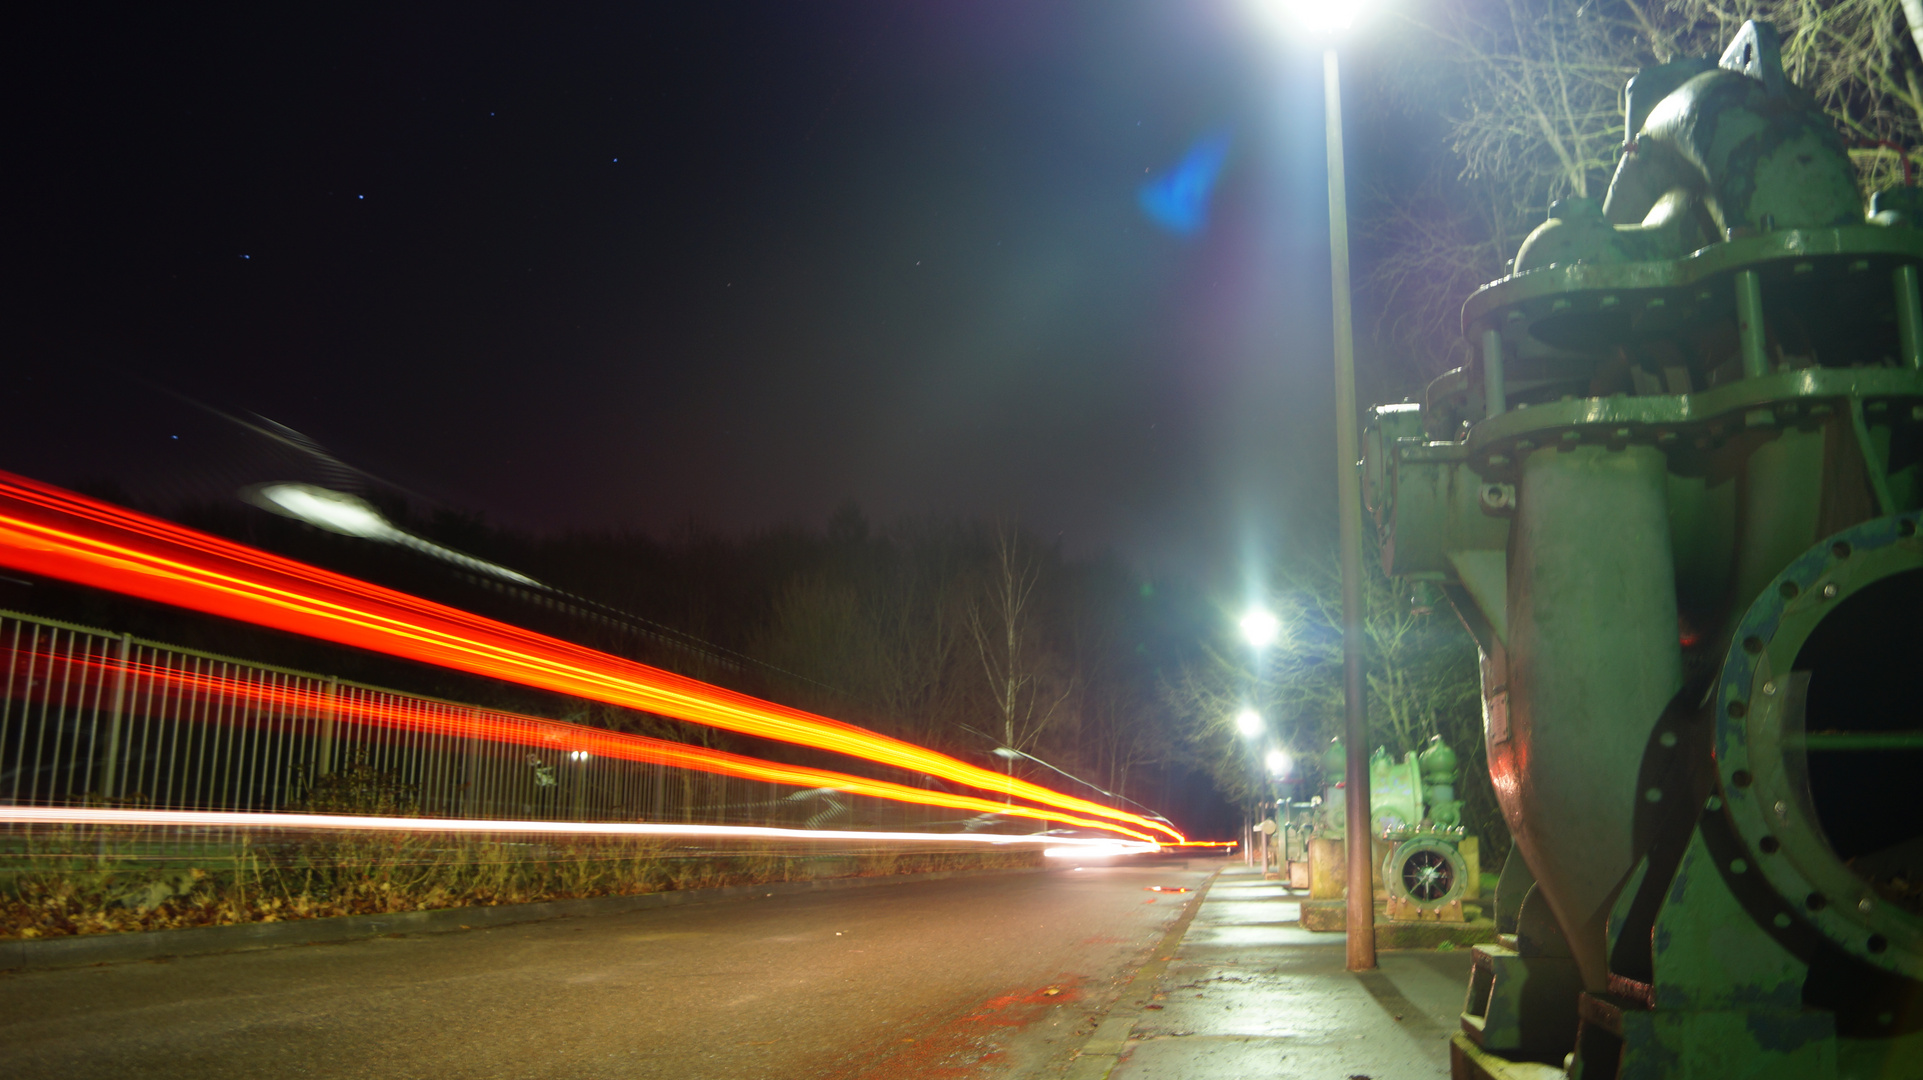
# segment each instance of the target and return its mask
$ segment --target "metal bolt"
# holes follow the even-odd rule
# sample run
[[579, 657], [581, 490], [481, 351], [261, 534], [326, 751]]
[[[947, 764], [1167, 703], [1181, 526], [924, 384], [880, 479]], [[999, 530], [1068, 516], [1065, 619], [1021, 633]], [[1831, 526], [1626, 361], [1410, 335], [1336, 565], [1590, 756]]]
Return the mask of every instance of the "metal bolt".
[[1839, 591], [1837, 586], [1833, 583], [1828, 583], [1822, 587], [1821, 594], [1824, 599], [1833, 599], [1837, 596]]
[[1658, 740], [1661, 745], [1666, 748], [1671, 748], [1675, 746], [1677, 742], [1677, 737], [1674, 732], [1665, 731], [1661, 733]]
[[1791, 925], [1792, 921], [1791, 917], [1785, 913], [1778, 913], [1773, 918], [1772, 923], [1779, 928], [1787, 928]]
[[1731, 872], [1738, 874], [1746, 873], [1748, 866], [1747, 862], [1740, 857], [1731, 861], [1729, 865]]
[[1723, 802], [1719, 796], [1711, 795], [1706, 800], [1705, 805], [1705, 809], [1712, 812], [1718, 811], [1723, 807]]
[[1865, 897], [1860, 899], [1857, 905], [1858, 911], [1864, 914], [1868, 914], [1874, 909], [1874, 904], [1871, 898]]
[[1766, 681], [1762, 687], [1762, 691], [1765, 695], [1772, 696], [1776, 693], [1777, 688], [1775, 683], [1773, 681]]
[[1784, 801], [1779, 800], [1773, 804], [1773, 809], [1779, 818], [1786, 819], [1789, 811], [1788, 804]]
[[1644, 794], [1645, 800], [1651, 803], [1656, 803], [1661, 801], [1662, 797], [1662, 791], [1658, 788], [1653, 787], [1646, 790]]

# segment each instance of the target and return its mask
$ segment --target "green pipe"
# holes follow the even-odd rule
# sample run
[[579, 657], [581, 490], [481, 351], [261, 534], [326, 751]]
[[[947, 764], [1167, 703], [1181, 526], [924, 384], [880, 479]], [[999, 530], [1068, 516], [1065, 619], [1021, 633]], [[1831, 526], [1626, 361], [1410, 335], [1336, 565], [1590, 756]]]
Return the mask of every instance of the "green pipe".
[[1482, 345], [1482, 363], [1486, 410], [1486, 416], [1493, 417], [1506, 411], [1506, 400], [1503, 346], [1500, 331], [1488, 328], [1483, 334]]
[[1916, 264], [1903, 264], [1897, 268], [1893, 275], [1901, 361], [1912, 370], [1923, 370], [1923, 326], [1923, 300], [1919, 300], [1919, 274]]
[[1735, 275], [1735, 287], [1740, 345], [1744, 378], [1755, 378], [1767, 375], [1769, 371], [1760, 276], [1755, 270], [1744, 270]]

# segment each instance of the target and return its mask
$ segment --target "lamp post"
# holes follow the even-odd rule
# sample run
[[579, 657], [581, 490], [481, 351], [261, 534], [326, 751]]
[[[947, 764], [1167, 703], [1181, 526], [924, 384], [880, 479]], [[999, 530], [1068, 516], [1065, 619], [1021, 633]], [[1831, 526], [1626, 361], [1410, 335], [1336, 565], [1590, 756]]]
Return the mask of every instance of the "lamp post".
[[[1238, 733], [1251, 743], [1264, 733], [1266, 726], [1262, 716], [1252, 708], [1245, 708], [1235, 717], [1235, 725]], [[1256, 812], [1250, 823], [1251, 837], [1260, 831], [1260, 826], [1262, 819], [1259, 801]], [[1266, 870], [1266, 840], [1261, 863]]]
[[1345, 770], [1347, 902], [1346, 906], [1347, 968], [1353, 972], [1377, 967], [1373, 920], [1373, 893], [1367, 757], [1361, 750], [1367, 743], [1362, 663], [1359, 446], [1338, 53], [1335, 41], [1352, 25], [1364, 4], [1359, 0], [1271, 0], [1290, 20], [1320, 38], [1323, 46], [1324, 95], [1331, 258], [1340, 561], [1342, 584], [1346, 766]]

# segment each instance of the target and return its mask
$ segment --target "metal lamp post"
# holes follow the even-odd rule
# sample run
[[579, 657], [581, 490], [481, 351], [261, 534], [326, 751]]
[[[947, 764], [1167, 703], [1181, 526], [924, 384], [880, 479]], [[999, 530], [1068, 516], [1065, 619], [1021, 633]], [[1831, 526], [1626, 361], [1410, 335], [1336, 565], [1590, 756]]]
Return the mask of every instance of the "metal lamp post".
[[1318, 36], [1323, 42], [1324, 95], [1331, 257], [1340, 560], [1342, 583], [1346, 766], [1345, 770], [1347, 911], [1347, 969], [1368, 970], [1377, 967], [1374, 936], [1369, 781], [1366, 752], [1367, 737], [1362, 659], [1360, 454], [1355, 379], [1346, 200], [1337, 38], [1352, 25], [1364, 5], [1358, 0], [1272, 0], [1292, 22]]

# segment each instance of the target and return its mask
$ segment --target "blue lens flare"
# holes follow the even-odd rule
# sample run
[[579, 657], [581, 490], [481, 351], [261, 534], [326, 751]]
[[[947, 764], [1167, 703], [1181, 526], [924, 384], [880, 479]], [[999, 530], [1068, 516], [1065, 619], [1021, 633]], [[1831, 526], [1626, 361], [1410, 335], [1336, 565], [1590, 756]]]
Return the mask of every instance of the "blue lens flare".
[[1230, 143], [1228, 132], [1215, 132], [1200, 138], [1177, 164], [1142, 186], [1138, 193], [1138, 203], [1152, 222], [1177, 235], [1190, 236], [1199, 233], [1207, 224], [1210, 197], [1219, 177]]

